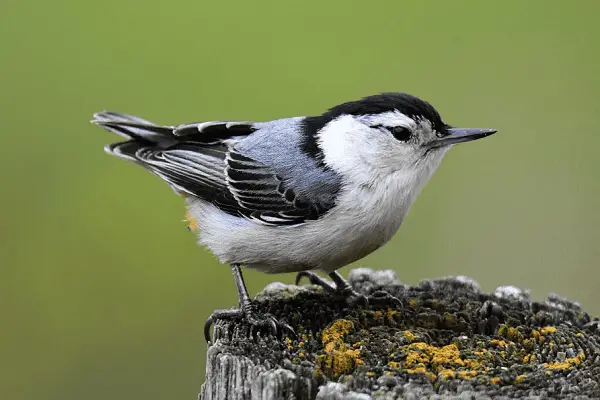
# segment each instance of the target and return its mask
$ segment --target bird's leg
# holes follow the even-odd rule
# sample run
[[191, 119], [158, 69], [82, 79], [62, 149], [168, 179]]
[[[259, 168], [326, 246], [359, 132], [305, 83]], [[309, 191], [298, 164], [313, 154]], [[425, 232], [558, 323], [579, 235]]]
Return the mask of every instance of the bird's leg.
[[211, 342], [210, 329], [213, 323], [221, 319], [245, 319], [251, 325], [268, 329], [273, 335], [277, 335], [278, 332], [285, 331], [292, 336], [295, 336], [295, 332], [289, 325], [280, 323], [276, 318], [269, 314], [260, 315], [257, 311], [255, 305], [252, 301], [249, 296], [239, 264], [232, 264], [231, 266], [238, 293], [239, 302], [240, 308], [232, 309], [215, 310], [209, 317], [206, 322], [204, 328], [204, 334], [207, 342]]
[[383, 291], [376, 291], [370, 295], [366, 296], [355, 291], [347, 281], [336, 271], [332, 272], [328, 274], [335, 286], [323, 279], [313, 272], [307, 271], [302, 271], [296, 275], [296, 286], [304, 276], [309, 280], [311, 284], [317, 285], [322, 287], [327, 291], [331, 293], [337, 293], [345, 297], [349, 303], [355, 304], [394, 305], [401, 305], [400, 300], [387, 292]]

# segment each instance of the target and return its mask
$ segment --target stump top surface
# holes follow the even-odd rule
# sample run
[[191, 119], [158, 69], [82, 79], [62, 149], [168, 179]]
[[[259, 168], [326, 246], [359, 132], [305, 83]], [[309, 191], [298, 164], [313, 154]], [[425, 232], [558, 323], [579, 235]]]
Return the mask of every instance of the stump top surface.
[[423, 281], [412, 287], [399, 282], [391, 271], [374, 272], [366, 269], [357, 269], [350, 273], [349, 280], [355, 290], [367, 295], [377, 290], [385, 290], [402, 301], [402, 305], [383, 308], [348, 306], [345, 300], [323, 293], [320, 288], [271, 284], [257, 298], [260, 311], [272, 314], [296, 330], [298, 338], [275, 338], [241, 324], [219, 322], [215, 329], [215, 343], [209, 351], [209, 370], [212, 357], [225, 354], [246, 359], [261, 372], [284, 369], [305, 382], [295, 387], [295, 398], [314, 398], [318, 393], [321, 398], [368, 398], [374, 395], [385, 395], [389, 398], [450, 396], [460, 394], [477, 398], [502, 396], [508, 398], [535, 396], [563, 398], [600, 398], [600, 354], [598, 320], [593, 320], [578, 304], [551, 293], [545, 302], [532, 302], [528, 293], [515, 287], [500, 287], [492, 294], [483, 293], [475, 281], [465, 277], [454, 277]]

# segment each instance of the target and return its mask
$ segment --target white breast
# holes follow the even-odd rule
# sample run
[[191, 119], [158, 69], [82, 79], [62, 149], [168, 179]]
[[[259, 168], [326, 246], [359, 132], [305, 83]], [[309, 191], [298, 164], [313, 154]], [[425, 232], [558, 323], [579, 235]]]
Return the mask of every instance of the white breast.
[[289, 227], [277, 227], [264, 225], [227, 214], [210, 204], [198, 199], [188, 199], [190, 210], [197, 222], [200, 243], [206, 245], [223, 263], [238, 263], [270, 273], [291, 272], [313, 269], [320, 269], [328, 272], [336, 270], [373, 252], [389, 240], [398, 229], [422, 185], [414, 182], [414, 177], [409, 177], [396, 173], [369, 185], [347, 185], [338, 198], [336, 207], [320, 219]]

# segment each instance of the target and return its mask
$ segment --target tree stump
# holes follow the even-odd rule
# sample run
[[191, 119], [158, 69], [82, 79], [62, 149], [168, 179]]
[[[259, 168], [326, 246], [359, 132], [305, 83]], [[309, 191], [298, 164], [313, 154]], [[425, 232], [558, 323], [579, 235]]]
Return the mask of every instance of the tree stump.
[[371, 306], [349, 306], [346, 301], [313, 286], [300, 287], [274, 283], [266, 287], [257, 297], [260, 312], [272, 314], [295, 329], [298, 338], [274, 337], [240, 322], [218, 322], [215, 327], [213, 343], [208, 350], [205, 382], [199, 396], [200, 400], [271, 399], [419, 399], [562, 398], [583, 399], [600, 398], [600, 320], [591, 318], [578, 304], [551, 293], [545, 302], [530, 301], [529, 293], [512, 286], [500, 287], [492, 294], [483, 293], [476, 282], [464, 276], [422, 281], [414, 287], [401, 284], [392, 271], [374, 271], [362, 268], [350, 271], [349, 280], [354, 289], [366, 295], [378, 290], [385, 290], [400, 299], [402, 304], [383, 308]]

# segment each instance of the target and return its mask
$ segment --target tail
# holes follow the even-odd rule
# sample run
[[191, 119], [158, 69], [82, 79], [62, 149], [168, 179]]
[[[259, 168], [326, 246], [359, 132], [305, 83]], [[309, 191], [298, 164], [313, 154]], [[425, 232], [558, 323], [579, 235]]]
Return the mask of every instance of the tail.
[[160, 126], [151, 122], [132, 115], [118, 113], [106, 111], [95, 113], [92, 123], [126, 138], [126, 141], [110, 144], [104, 148], [107, 153], [126, 159], [134, 161], [140, 161], [135, 156], [138, 151], [143, 148], [157, 148], [166, 147], [177, 142], [173, 135], [174, 126]]

